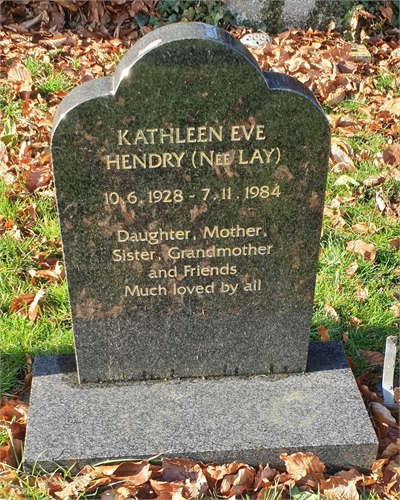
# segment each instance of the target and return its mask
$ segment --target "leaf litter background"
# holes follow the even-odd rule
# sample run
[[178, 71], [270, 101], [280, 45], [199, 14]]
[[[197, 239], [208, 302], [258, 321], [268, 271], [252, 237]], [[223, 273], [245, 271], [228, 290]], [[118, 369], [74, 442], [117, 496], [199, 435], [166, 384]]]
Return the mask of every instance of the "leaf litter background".
[[[0, 479], [9, 498], [25, 498], [20, 486], [21, 479], [51, 497], [65, 500], [98, 491], [95, 498], [117, 500], [132, 498], [186, 499], [215, 494], [222, 499], [246, 495], [259, 500], [278, 493], [282, 498], [317, 499], [318, 493], [331, 498], [358, 499], [360, 486], [366, 495], [373, 492], [380, 498], [399, 499], [400, 481], [400, 442], [399, 413], [393, 405], [389, 410], [375, 387], [381, 376], [383, 355], [377, 352], [359, 351], [372, 366], [356, 380], [380, 440], [379, 455], [368, 476], [353, 469], [330, 475], [325, 473], [324, 464], [312, 453], [281, 454], [286, 471], [278, 471], [266, 465], [256, 468], [235, 462], [226, 465], [204, 464], [181, 458], [87, 466], [75, 478], [59, 472], [34, 476], [25, 475], [18, 470], [28, 415], [28, 403], [19, 398], [28, 392], [32, 374], [27, 369], [23, 388], [12, 398], [3, 398], [0, 419], [10, 438], [0, 448]], [[0, 2], [0, 84], [11, 88], [14, 95], [22, 99], [22, 120], [3, 119], [0, 125], [0, 175], [8, 186], [6, 195], [11, 202], [24, 198], [32, 201], [14, 220], [0, 216], [0, 236], [6, 233], [17, 240], [29, 238], [36, 220], [35, 197], [55, 198], [49, 150], [52, 118], [58, 105], [68, 90], [53, 92], [44, 97], [31, 73], [21, 61], [29, 57], [54, 65], [54, 73], [62, 72], [74, 86], [94, 78], [112, 74], [121, 53], [151, 29], [134, 21], [138, 14], [157, 15], [157, 1], [46, 1]], [[362, 99], [365, 103], [354, 113], [350, 111], [328, 115], [333, 134], [330, 168], [341, 175], [336, 182], [351, 183], [355, 156], [345, 137], [360, 131], [370, 134], [377, 131], [387, 137], [386, 149], [373, 160], [381, 166], [381, 174], [363, 180], [365, 186], [375, 187], [376, 209], [398, 220], [400, 212], [399, 201], [380, 198], [378, 186], [391, 180], [400, 181], [400, 97], [377, 90], [374, 82], [378, 71], [400, 72], [400, 29], [392, 25], [393, 3], [387, 2], [377, 17], [359, 8], [353, 15], [349, 31], [368, 47], [369, 55], [361, 46], [347, 41], [330, 26], [327, 32], [291, 30], [275, 36], [271, 41], [250, 49], [263, 70], [283, 72], [297, 78], [311, 90], [320, 102], [333, 107], [350, 97]], [[40, 313], [40, 301], [46, 292], [45, 283], [58, 283], [65, 279], [62, 261], [54, 256], [54, 249], [61, 251], [60, 241], [51, 241], [48, 252], [32, 249], [31, 258], [35, 266], [28, 272], [33, 286], [38, 279], [42, 287], [39, 291], [15, 296], [10, 306], [11, 311], [35, 321]], [[376, 252], [374, 246], [359, 239], [348, 243], [347, 251], [374, 262]], [[325, 212], [333, 227], [340, 227], [344, 222], [339, 208], [326, 207]], [[238, 26], [227, 26], [229, 33], [240, 39], [252, 30]], [[329, 331], [321, 325], [317, 330], [322, 341], [329, 341]], [[361, 236], [371, 230], [367, 223], [360, 223], [356, 230]], [[75, 30], [62, 29], [66, 20], [74, 19]], [[388, 244], [399, 249], [400, 238], [396, 238]], [[400, 388], [395, 388], [395, 401], [400, 402]], [[368, 291], [361, 289], [357, 292], [361, 301]], [[27, 353], [27, 367], [33, 364]], [[356, 265], [346, 271], [355, 273]], [[377, 22], [380, 32], [373, 32]], [[338, 313], [331, 307], [331, 317]]]

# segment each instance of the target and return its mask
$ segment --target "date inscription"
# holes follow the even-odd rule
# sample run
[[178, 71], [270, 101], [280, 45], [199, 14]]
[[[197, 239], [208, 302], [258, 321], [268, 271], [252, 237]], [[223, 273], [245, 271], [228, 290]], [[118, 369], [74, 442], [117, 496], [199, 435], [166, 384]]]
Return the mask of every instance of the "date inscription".
[[104, 205], [117, 205], [122, 201], [133, 205], [139, 203], [157, 204], [158, 203], [179, 203], [190, 200], [200, 201], [241, 199], [245, 200], [257, 198], [265, 199], [271, 197], [279, 198], [281, 194], [279, 185], [271, 186], [265, 185], [263, 186], [247, 186], [241, 191], [236, 191], [229, 187], [224, 187], [218, 190], [213, 190], [210, 188], [202, 188], [196, 193], [185, 193], [181, 189], [167, 190], [150, 190], [143, 194], [139, 195], [136, 191], [132, 191], [125, 195], [121, 195], [116, 192], [112, 192], [104, 193]]

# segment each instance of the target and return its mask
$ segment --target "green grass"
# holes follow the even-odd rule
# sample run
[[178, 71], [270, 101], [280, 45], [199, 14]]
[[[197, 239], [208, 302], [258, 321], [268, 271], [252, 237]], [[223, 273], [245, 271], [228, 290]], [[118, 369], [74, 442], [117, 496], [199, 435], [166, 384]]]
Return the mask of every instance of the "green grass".
[[394, 97], [398, 96], [400, 89], [400, 83], [399, 76], [392, 73], [379, 73], [374, 79], [374, 87], [378, 90], [384, 94], [388, 94], [391, 90]]
[[4, 118], [18, 118], [22, 116], [22, 103], [21, 99], [17, 98], [14, 92], [9, 88], [5, 86], [0, 85], [0, 112]]
[[[335, 198], [340, 201], [340, 212], [346, 223], [342, 228], [332, 228], [330, 218], [324, 219], [314, 307], [312, 338], [316, 340], [318, 336], [316, 328], [321, 324], [328, 328], [332, 339], [341, 340], [345, 331], [349, 333], [349, 341], [344, 345], [348, 355], [355, 359], [359, 372], [365, 369], [365, 362], [356, 356], [356, 349], [384, 351], [386, 336], [398, 334], [398, 325], [390, 308], [396, 301], [394, 292], [400, 293], [398, 268], [400, 264], [399, 251], [389, 248], [389, 242], [399, 236], [398, 219], [378, 210], [376, 206], [376, 191], [388, 203], [400, 200], [400, 186], [393, 180], [385, 182], [379, 186], [367, 187], [362, 183], [368, 177], [375, 174], [389, 173], [389, 169], [373, 162], [375, 155], [383, 150], [387, 139], [379, 134], [365, 135], [360, 133], [350, 138], [344, 138], [352, 146], [355, 155], [366, 149], [369, 153], [369, 160], [360, 160], [355, 162], [358, 171], [347, 174], [359, 183], [359, 186], [339, 186], [334, 183], [341, 174], [329, 173], [325, 203], [328, 207]], [[361, 240], [369, 244], [373, 244], [376, 250], [376, 260], [372, 262], [345, 249], [350, 240]], [[377, 228], [373, 233], [361, 234], [351, 227], [360, 222], [373, 223]], [[368, 289], [368, 297], [362, 301], [356, 299], [354, 295], [356, 291], [364, 288]], [[355, 261], [359, 267], [353, 276], [346, 276], [346, 270]], [[338, 314], [338, 319], [333, 319], [325, 307], [328, 303]], [[347, 102], [342, 107], [353, 106], [355, 102]]]
[[[7, 220], [12, 219], [17, 226], [24, 224], [18, 216], [18, 211], [24, 209], [33, 201], [37, 203], [36, 212], [37, 220], [35, 225], [29, 229], [29, 234], [20, 240], [15, 238], [12, 231], [7, 231], [0, 236], [0, 253], [3, 257], [0, 262], [0, 323], [1, 341], [3, 353], [1, 367], [1, 389], [2, 393], [18, 387], [25, 364], [25, 352], [32, 355], [58, 353], [73, 353], [73, 346], [69, 312], [67, 291], [65, 281], [55, 285], [39, 278], [34, 285], [30, 282], [29, 269], [40, 269], [34, 258], [39, 252], [45, 252], [46, 256], [61, 259], [61, 253], [54, 240], [59, 240], [59, 230], [53, 200], [34, 196], [34, 200], [26, 199], [11, 203], [5, 195], [6, 187], [0, 180], [0, 214]], [[39, 304], [40, 316], [35, 322], [11, 312], [10, 308], [13, 298], [24, 293], [36, 293], [41, 288], [45, 289], [45, 294]]]
[[[71, 79], [62, 71], [55, 71], [53, 65], [49, 63], [40, 61], [29, 56], [28, 56], [24, 62], [25, 66], [32, 74], [34, 86], [41, 92], [45, 94], [55, 93], [63, 90], [67, 91], [72, 89], [73, 85]], [[59, 52], [52, 51], [52, 57], [55, 58]]]

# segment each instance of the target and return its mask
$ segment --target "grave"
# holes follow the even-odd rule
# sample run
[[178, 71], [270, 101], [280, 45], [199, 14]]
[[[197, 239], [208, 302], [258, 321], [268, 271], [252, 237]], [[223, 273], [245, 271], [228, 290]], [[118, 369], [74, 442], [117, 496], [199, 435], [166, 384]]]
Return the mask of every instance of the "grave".
[[279, 466], [282, 451], [315, 451], [331, 470], [346, 467], [368, 468], [376, 457], [377, 441], [340, 344], [309, 344], [309, 337], [329, 152], [329, 124], [311, 93], [300, 82], [281, 74], [262, 72], [245, 46], [224, 31], [203, 24], [184, 23], [163, 27], [142, 38], [120, 61], [114, 76], [88, 82], [71, 92], [61, 104], [55, 118], [52, 140], [52, 156], [75, 345], [75, 356], [52, 356], [36, 358], [25, 452], [26, 469], [38, 464], [48, 470], [110, 459], [141, 458], [162, 454], [218, 462], [242, 461], [256, 465], [263, 463]]

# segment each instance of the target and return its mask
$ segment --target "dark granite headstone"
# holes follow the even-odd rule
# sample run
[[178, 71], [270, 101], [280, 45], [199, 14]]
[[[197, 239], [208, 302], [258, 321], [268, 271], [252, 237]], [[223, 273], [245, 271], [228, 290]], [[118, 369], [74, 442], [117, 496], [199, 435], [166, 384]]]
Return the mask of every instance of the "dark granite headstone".
[[329, 148], [329, 125], [322, 111], [303, 85], [281, 74], [262, 73], [248, 50], [228, 34], [203, 24], [190, 23], [158, 29], [138, 42], [120, 62], [114, 77], [86, 83], [69, 94], [58, 110], [52, 140], [53, 164], [80, 382], [86, 382], [261, 374], [305, 371], [306, 366]]
[[141, 458], [162, 453], [207, 461], [283, 464], [278, 458], [282, 451], [315, 451], [332, 470], [347, 467], [369, 468], [377, 453], [377, 441], [341, 346], [335, 343], [316, 344], [308, 345], [329, 148], [329, 125], [311, 93], [301, 84], [285, 75], [261, 72], [250, 53], [230, 35], [207, 25], [191, 23], [163, 27], [140, 40], [121, 61], [114, 77], [91, 81], [68, 94], [56, 115], [52, 146], [54, 171], [76, 351], [76, 366], [72, 357], [52, 356], [36, 359], [24, 458], [26, 468], [82, 465], [106, 459]]

